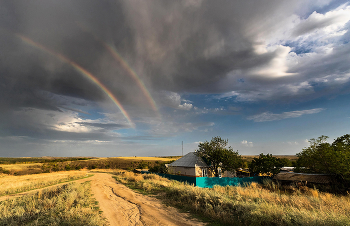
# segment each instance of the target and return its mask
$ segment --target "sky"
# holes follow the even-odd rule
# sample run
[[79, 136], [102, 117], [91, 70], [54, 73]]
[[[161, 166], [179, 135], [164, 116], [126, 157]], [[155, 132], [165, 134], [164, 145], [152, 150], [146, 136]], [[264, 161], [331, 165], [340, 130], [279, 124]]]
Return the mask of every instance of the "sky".
[[204, 0], [169, 1], [163, 0], [33, 0], [29, 1], [0, 1], [0, 157], [60, 156], [89, 156], [106, 157], [129, 156], [161, 156], [178, 155], [185, 154], [196, 150], [200, 142], [208, 141], [217, 136], [228, 140], [230, 146], [242, 155], [272, 154], [277, 155], [294, 155], [309, 145], [308, 140], [324, 135], [329, 136], [329, 141], [350, 132], [350, 5], [349, 1], [315, 0], [261, 0], [257, 1], [219, 0], [214, 1]]

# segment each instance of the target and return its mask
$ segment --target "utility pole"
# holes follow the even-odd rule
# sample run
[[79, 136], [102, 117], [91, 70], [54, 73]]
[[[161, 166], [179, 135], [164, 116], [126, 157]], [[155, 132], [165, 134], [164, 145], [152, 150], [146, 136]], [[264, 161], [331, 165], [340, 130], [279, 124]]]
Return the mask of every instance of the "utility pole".
[[182, 157], [183, 155], [183, 140], [182, 142]]

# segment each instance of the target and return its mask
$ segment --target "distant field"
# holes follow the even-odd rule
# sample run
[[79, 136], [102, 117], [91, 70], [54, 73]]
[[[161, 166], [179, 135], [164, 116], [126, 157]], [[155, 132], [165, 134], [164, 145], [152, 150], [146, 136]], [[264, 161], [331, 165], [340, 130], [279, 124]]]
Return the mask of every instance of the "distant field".
[[[279, 158], [286, 158], [293, 161], [293, 160], [297, 160], [299, 158], [295, 155], [273, 155], [274, 157]], [[256, 158], [260, 156], [258, 155], [242, 155], [242, 158], [246, 160], [250, 161], [254, 158]]]
[[161, 157], [137, 157], [133, 156], [131, 157], [116, 157], [116, 158], [128, 160], [133, 160], [150, 161], [167, 161], [176, 160], [182, 157], [183, 156], [177, 156]]
[[0, 164], [0, 168], [1, 166], [2, 170], [9, 171], [9, 173], [14, 174], [21, 174], [21, 172], [27, 172], [26, 174], [42, 173], [42, 167], [43, 163], [33, 163], [25, 164], [21, 163], [23, 164]]
[[[47, 157], [43, 158], [32, 158], [31, 161], [27, 161], [31, 158], [0, 158], [0, 173], [15, 175], [22, 175], [42, 173], [47, 173], [59, 171], [79, 170], [84, 168], [89, 169], [126, 169], [131, 170], [139, 168], [149, 168], [155, 166], [158, 162], [163, 163], [167, 163], [176, 160], [182, 156], [156, 157], [134, 157], [120, 157], [98, 158], [55, 158], [51, 157], [49, 161]], [[23, 159], [28, 160], [24, 163]]]
[[[82, 157], [58, 158], [53, 157], [31, 158], [0, 158], [0, 173], [15, 175], [23, 175], [54, 172], [59, 171], [64, 171], [86, 169], [125, 169], [129, 170], [138, 169], [146, 169], [154, 166], [158, 163], [168, 163], [177, 160], [183, 156], [171, 156], [153, 157], [131, 156], [129, 157], [108, 157], [100, 158], [92, 157], [86, 158]], [[278, 158], [286, 158], [292, 161], [296, 161], [298, 156], [292, 155], [273, 155]], [[243, 159], [249, 162], [259, 155], [242, 155]]]

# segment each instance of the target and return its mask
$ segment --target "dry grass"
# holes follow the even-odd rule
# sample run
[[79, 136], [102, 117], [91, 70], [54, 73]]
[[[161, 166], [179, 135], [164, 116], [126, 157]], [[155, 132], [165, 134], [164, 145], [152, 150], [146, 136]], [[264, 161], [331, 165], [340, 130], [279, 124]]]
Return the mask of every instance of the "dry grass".
[[166, 157], [168, 158], [160, 157], [115, 157], [119, 159], [129, 160], [144, 161], [167, 161], [176, 160], [182, 157], [180, 156], [176, 156], [172, 157]]
[[225, 186], [227, 187], [216, 186], [212, 189], [196, 187], [175, 181], [173, 181], [154, 175], [141, 175], [119, 170], [115, 172], [119, 181], [147, 192], [160, 193], [166, 193], [163, 197], [167, 202], [211, 218], [214, 222], [219, 222], [224, 225], [343, 225], [350, 225], [350, 196], [337, 196], [327, 193], [322, 193], [314, 189], [306, 189], [303, 194], [299, 191], [292, 194], [276, 192], [265, 189], [260, 185], [253, 183], [245, 187]]
[[[78, 170], [86, 168], [89, 169], [126, 169], [147, 168], [154, 167], [159, 162], [165, 163], [173, 160], [177, 160], [181, 156], [173, 156], [171, 157], [124, 157], [102, 158], [83, 159], [77, 158], [67, 158], [57, 159], [53, 158], [48, 162], [43, 163], [25, 162], [23, 164], [23, 158], [16, 158], [4, 160], [1, 162], [11, 162], [15, 164], [0, 164], [0, 173], [15, 175], [22, 175], [44, 173], [48, 173], [60, 171]], [[36, 158], [30, 160], [34, 161], [44, 161], [44, 158]]]
[[78, 179], [86, 177], [87, 173], [86, 171], [69, 171], [67, 172], [58, 172], [47, 174], [48, 173], [42, 174], [38, 174], [18, 176], [6, 175], [2, 174], [0, 177], [0, 196], [5, 195], [21, 192], [44, 187], [60, 183]]
[[106, 221], [100, 216], [98, 207], [95, 201], [91, 196], [90, 182], [86, 182], [81, 184], [72, 183], [53, 188], [43, 190], [32, 195], [28, 195], [12, 200], [8, 200], [0, 202], [0, 225], [64, 225], [106, 225]]
[[1, 164], [0, 167], [4, 170], [9, 171], [10, 174], [21, 174], [21, 172], [26, 172], [26, 174], [42, 173], [42, 163], [30, 163], [28, 164]]

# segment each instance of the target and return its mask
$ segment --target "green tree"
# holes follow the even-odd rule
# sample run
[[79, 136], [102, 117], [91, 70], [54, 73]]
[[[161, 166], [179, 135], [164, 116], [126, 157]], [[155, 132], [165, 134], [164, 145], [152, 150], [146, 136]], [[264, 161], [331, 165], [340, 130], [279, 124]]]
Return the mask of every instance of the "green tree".
[[149, 168], [149, 172], [156, 173], [161, 173], [166, 174], [168, 173], [168, 169], [165, 165], [164, 163], [162, 164], [158, 164], [154, 166]]
[[292, 167], [293, 166], [293, 162], [287, 158], [279, 158], [280, 161], [283, 166], [288, 167]]
[[350, 181], [350, 134], [347, 134], [337, 138], [332, 144], [327, 143], [326, 141], [328, 137], [326, 136], [321, 136], [316, 139], [310, 139], [310, 146], [303, 149], [303, 151], [297, 154], [298, 158], [297, 163], [297, 171], [302, 172], [323, 173], [330, 174], [334, 174], [342, 176], [346, 180]]
[[217, 137], [213, 137], [210, 142], [206, 141], [198, 145], [198, 149], [196, 152], [197, 156], [202, 157], [206, 161], [210, 168], [214, 173], [217, 178], [219, 175], [219, 166], [222, 171], [232, 171], [238, 168], [242, 165], [243, 161], [237, 150], [237, 152], [233, 151], [232, 147], [226, 147], [228, 143], [228, 140], [224, 140], [219, 136]]
[[267, 174], [272, 173], [270, 174], [274, 175], [280, 172], [281, 167], [283, 167], [283, 161], [277, 158], [272, 156], [272, 154], [268, 154], [264, 155], [265, 154], [261, 153], [258, 158], [253, 158], [252, 162], [250, 164], [249, 169], [251, 173], [256, 174], [263, 173]]

